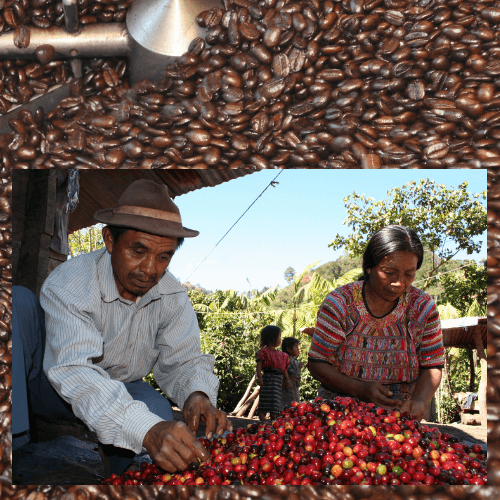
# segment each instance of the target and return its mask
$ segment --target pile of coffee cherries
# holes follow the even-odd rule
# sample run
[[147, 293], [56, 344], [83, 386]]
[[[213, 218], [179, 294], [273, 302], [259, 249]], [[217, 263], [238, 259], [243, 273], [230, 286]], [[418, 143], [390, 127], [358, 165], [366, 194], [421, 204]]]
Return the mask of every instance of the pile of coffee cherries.
[[253, 423], [221, 438], [199, 439], [213, 457], [208, 462], [192, 463], [185, 472], [168, 473], [153, 464], [142, 462], [140, 470], [127, 472], [120, 476], [114, 475], [104, 480], [103, 484], [124, 485], [142, 484], [167, 485], [416, 485], [487, 485], [487, 471], [486, 454], [481, 445], [459, 442], [458, 438], [441, 432], [435, 427], [424, 425], [406, 415], [351, 398], [338, 397], [333, 400], [316, 399], [313, 403], [295, 402], [270, 424]]

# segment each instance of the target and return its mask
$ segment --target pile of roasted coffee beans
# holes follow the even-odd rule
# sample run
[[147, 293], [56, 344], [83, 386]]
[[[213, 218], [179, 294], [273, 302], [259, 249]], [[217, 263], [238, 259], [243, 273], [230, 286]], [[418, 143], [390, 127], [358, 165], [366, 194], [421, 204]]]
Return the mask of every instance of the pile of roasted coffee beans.
[[[97, 58], [81, 60], [83, 78], [75, 79], [73, 70], [69, 61], [65, 60], [55, 60], [53, 50], [51, 54], [49, 46], [42, 46], [35, 61], [0, 61], [0, 115], [4, 114], [13, 108], [27, 103], [34, 97], [45, 94], [54, 87], [61, 84], [71, 84], [72, 92], [87, 97], [100, 93], [105, 96], [113, 86], [124, 83], [127, 67], [127, 59], [109, 58]], [[12, 122], [11, 127], [17, 133], [16, 122]], [[22, 151], [20, 157], [23, 157]]]
[[[40, 28], [49, 28], [53, 26], [64, 26], [63, 0], [0, 0], [0, 33], [20, 30], [23, 26], [29, 29], [30, 25]], [[133, 0], [77, 0], [79, 23], [83, 25], [96, 23], [117, 22], [124, 22], [127, 10]]]
[[[199, 14], [196, 22], [208, 30], [205, 39], [193, 39], [188, 51], [167, 70], [166, 78], [157, 82], [141, 81], [132, 88], [117, 83], [88, 98], [80, 86], [39, 124], [28, 126], [25, 135], [16, 130], [2, 144], [16, 168], [84, 167], [91, 168], [415, 168], [483, 168], [500, 166], [500, 7], [497, 0], [462, 1], [458, 0], [223, 0], [221, 7]], [[34, 130], [43, 137], [38, 145], [21, 148]]]
[[[44, 45], [36, 54], [36, 59], [32, 61], [22, 60], [0, 60], [0, 115], [4, 114], [14, 107], [24, 104], [37, 95], [44, 94], [55, 85], [70, 82], [74, 77], [68, 60], [53, 60], [50, 54], [50, 46]], [[0, 34], [14, 31], [14, 42], [17, 47], [24, 48], [30, 45], [30, 27], [45, 28], [64, 25], [63, 5], [61, 0], [0, 0]], [[111, 22], [124, 22], [128, 8], [133, 0], [100, 0], [96, 1], [84, 0], [78, 0], [79, 21], [81, 25]], [[91, 80], [95, 71], [91, 64], [84, 62], [86, 79]], [[97, 83], [97, 91], [102, 90], [109, 85]], [[85, 82], [84, 87], [88, 87], [89, 83]]]
[[441, 500], [497, 500], [498, 492], [495, 488], [476, 486], [392, 486], [379, 486], [375, 488], [370, 486], [269, 486], [155, 486], [144, 486], [140, 487], [128, 486], [72, 486], [68, 488], [61, 486], [30, 486], [20, 489], [15, 486], [5, 485], [2, 490], [3, 498], [14, 498], [18, 500], [183, 500], [418, 500], [436, 499]]
[[478, 444], [460, 443], [458, 438], [400, 415], [399, 411], [388, 410], [351, 398], [338, 397], [333, 400], [317, 399], [312, 403], [295, 402], [270, 424], [249, 424], [247, 428], [239, 428], [221, 438], [200, 440], [213, 457], [205, 463], [193, 462], [185, 472], [169, 473], [161, 470], [154, 464], [142, 463], [139, 471], [125, 473], [121, 476], [113, 475], [102, 484], [207, 485], [414, 485], [422, 484], [433, 485], [487, 485], [486, 451]]
[[500, 484], [500, 455], [498, 451], [498, 444], [500, 440], [500, 314], [500, 171], [489, 169], [487, 175], [487, 188], [488, 192], [487, 209], [487, 240], [488, 253], [487, 257], [488, 291], [487, 299], [488, 305], [487, 316], [488, 341], [487, 352], [488, 372], [487, 391], [488, 435], [490, 466], [490, 482]]

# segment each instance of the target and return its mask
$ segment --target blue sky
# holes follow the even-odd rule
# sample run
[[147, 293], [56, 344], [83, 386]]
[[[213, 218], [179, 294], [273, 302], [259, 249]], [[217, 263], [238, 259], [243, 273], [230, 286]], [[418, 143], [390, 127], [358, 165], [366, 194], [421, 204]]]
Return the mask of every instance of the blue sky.
[[[174, 257], [170, 266], [171, 272], [182, 282], [188, 281], [213, 291], [231, 289], [241, 292], [275, 285], [286, 286], [284, 272], [290, 265], [299, 273], [308, 265], [320, 260], [320, 265], [336, 259], [342, 254], [342, 250], [334, 251], [327, 246], [338, 233], [347, 236], [352, 230], [343, 224], [346, 214], [343, 198], [354, 192], [378, 199], [385, 199], [389, 189], [403, 185], [410, 181], [427, 178], [454, 188], [464, 181], [469, 183], [468, 192], [475, 193], [486, 189], [486, 170], [332, 170], [292, 169], [288, 170], [262, 170], [217, 186], [205, 188], [177, 197], [175, 201], [180, 209], [184, 226], [201, 231], [199, 237], [186, 239], [184, 244]], [[269, 187], [215, 249], [216, 244], [266, 187], [280, 173], [276, 187]], [[481, 253], [473, 256], [476, 261], [486, 258], [486, 235], [485, 231]], [[457, 258], [472, 258], [459, 254]]]

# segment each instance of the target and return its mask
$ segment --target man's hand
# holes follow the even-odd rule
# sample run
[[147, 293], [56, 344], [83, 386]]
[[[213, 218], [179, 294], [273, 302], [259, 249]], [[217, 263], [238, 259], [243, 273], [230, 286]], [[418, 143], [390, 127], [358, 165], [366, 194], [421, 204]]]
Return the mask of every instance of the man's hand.
[[411, 418], [421, 421], [424, 415], [424, 411], [425, 407], [423, 402], [419, 401], [411, 400], [411, 399], [404, 402], [399, 411], [402, 413], [404, 412], [408, 412]]
[[194, 392], [189, 396], [184, 404], [183, 411], [183, 418], [190, 430], [194, 432], [198, 429], [200, 421], [206, 422], [206, 435], [207, 439], [211, 439], [214, 432], [220, 436], [226, 430], [232, 432], [233, 428], [225, 413], [215, 408], [211, 403], [209, 399], [204, 393], [198, 392]]
[[389, 408], [398, 407], [402, 405], [402, 401], [392, 399], [393, 393], [384, 385], [378, 382], [364, 381], [357, 381], [358, 390], [356, 392], [356, 397], [364, 401], [373, 403], [379, 406]]
[[197, 462], [199, 457], [203, 461], [209, 460], [211, 456], [196, 437], [192, 433], [184, 422], [176, 421], [162, 421], [153, 426], [148, 432], [144, 439], [143, 444], [154, 463], [169, 472], [182, 471], [186, 469], [190, 463]]

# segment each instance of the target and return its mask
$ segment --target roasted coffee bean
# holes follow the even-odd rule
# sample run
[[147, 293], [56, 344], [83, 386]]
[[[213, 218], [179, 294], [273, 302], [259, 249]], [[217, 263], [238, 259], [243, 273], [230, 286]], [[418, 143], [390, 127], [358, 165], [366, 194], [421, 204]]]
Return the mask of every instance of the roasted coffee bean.
[[21, 49], [28, 47], [30, 43], [30, 28], [25, 25], [21, 25], [16, 28], [14, 34], [14, 42], [15, 46]]
[[55, 50], [53, 46], [48, 44], [44, 44], [36, 48], [35, 53], [37, 59], [42, 65], [46, 65], [52, 61], [55, 54]]

